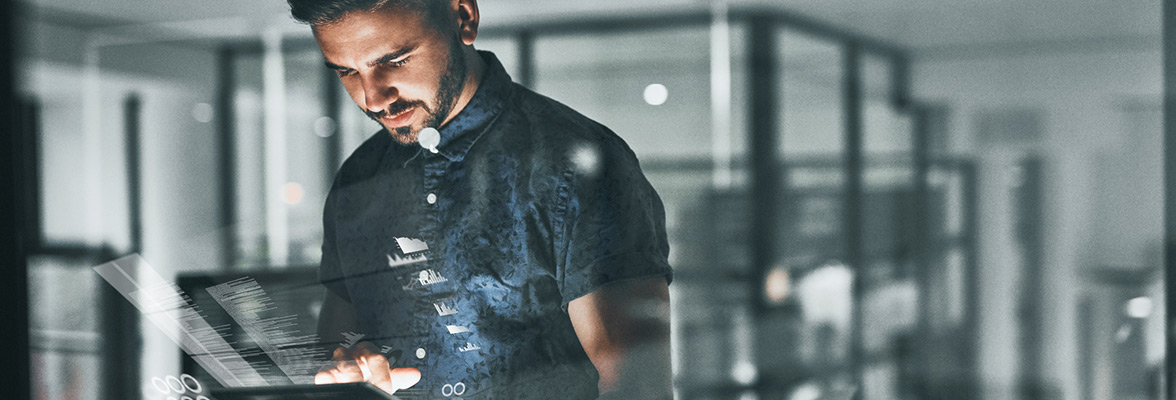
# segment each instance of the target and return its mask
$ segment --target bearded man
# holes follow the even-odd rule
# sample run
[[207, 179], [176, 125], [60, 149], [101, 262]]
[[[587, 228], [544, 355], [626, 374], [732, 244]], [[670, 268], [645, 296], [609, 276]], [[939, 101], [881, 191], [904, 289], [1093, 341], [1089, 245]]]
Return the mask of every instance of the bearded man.
[[324, 240], [320, 279], [329, 290], [320, 316], [319, 335], [337, 343], [332, 363], [316, 376], [316, 384], [364, 381], [402, 397], [520, 399], [671, 398], [668, 289], [671, 276], [662, 202], [641, 172], [633, 152], [615, 133], [564, 105], [513, 83], [493, 53], [474, 50], [480, 20], [477, 0], [288, 0], [294, 18], [310, 26], [328, 67], [336, 72], [352, 100], [383, 128], [349, 156], [337, 175], [324, 208]]

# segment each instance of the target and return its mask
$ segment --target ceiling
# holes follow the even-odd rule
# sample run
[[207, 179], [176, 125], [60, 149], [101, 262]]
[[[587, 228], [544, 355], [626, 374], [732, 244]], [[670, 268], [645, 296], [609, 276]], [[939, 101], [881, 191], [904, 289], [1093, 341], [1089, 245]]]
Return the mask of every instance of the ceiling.
[[[914, 50], [932, 52], [960, 48], [1038, 45], [1050, 47], [1102, 43], [1109, 46], [1144, 43], [1159, 46], [1161, 22], [1161, 0], [762, 0], [730, 0], [734, 6], [760, 6], [781, 8]], [[25, 0], [30, 8], [77, 25], [116, 31], [143, 24], [160, 25], [194, 36], [238, 36], [257, 35], [259, 27], [278, 26], [287, 31], [305, 33], [306, 29], [293, 23], [288, 16], [286, 3], [281, 0], [104, 0]], [[505, 0], [481, 0], [479, 4], [485, 25], [543, 19], [642, 12], [651, 14], [685, 8], [706, 8], [707, 0]]]

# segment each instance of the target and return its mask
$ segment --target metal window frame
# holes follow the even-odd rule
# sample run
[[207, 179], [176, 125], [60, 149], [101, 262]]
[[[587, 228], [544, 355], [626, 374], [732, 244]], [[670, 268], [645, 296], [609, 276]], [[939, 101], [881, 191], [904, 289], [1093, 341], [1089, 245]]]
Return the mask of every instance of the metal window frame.
[[[0, 267], [4, 272], [6, 278], [0, 281], [0, 301], [8, 310], [0, 335], [4, 343], [0, 351], [0, 357], [6, 361], [0, 376], [5, 392], [18, 398], [31, 398], [29, 322], [28, 275], [26, 248], [22, 237], [28, 232], [21, 232], [23, 204], [27, 204], [27, 194], [14, 190], [17, 194], [0, 196], [0, 231]], [[0, 127], [20, 127], [16, 86], [16, 57], [17, 31], [16, 26], [17, 2], [10, 0], [0, 0]], [[21, 135], [21, 130], [10, 131], [0, 135], [0, 188], [25, 188], [21, 175], [27, 155], [21, 145], [29, 135]]]

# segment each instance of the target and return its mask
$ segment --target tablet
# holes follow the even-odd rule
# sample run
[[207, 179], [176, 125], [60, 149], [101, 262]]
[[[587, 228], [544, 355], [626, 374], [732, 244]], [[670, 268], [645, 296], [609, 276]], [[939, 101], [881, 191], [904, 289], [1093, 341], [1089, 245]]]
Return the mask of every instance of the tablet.
[[219, 400], [362, 400], [404, 400], [400, 397], [389, 395], [368, 382], [349, 383], [320, 385], [291, 385], [213, 389], [211, 393], [213, 398]]

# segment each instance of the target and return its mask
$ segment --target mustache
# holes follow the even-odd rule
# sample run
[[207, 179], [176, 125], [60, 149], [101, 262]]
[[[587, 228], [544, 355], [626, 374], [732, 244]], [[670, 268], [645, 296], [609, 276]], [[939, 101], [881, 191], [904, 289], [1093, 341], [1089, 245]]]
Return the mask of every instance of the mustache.
[[371, 118], [377, 120], [386, 117], [397, 115], [413, 107], [420, 106], [423, 110], [425, 105], [422, 101], [399, 101], [391, 104], [388, 107], [381, 111], [377, 112], [365, 109], [363, 111]]

